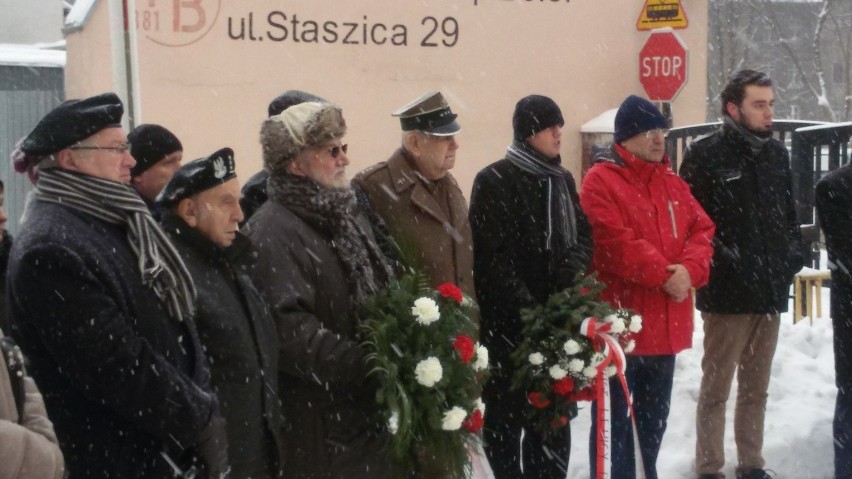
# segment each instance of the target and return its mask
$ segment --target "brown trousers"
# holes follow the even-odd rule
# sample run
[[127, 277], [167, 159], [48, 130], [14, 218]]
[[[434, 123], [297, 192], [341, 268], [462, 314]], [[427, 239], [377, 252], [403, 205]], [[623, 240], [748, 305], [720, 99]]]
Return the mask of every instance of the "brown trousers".
[[697, 436], [696, 445], [696, 473], [701, 474], [719, 473], [725, 464], [724, 449], [725, 411], [735, 371], [737, 375], [738, 387], [734, 423], [735, 439], [738, 457], [737, 471], [744, 471], [764, 467], [765, 463], [762, 453], [765, 409], [772, 362], [777, 343], [780, 321], [778, 315], [758, 314], [724, 314], [702, 313], [704, 324], [704, 355], [702, 361], [702, 377], [696, 419]]

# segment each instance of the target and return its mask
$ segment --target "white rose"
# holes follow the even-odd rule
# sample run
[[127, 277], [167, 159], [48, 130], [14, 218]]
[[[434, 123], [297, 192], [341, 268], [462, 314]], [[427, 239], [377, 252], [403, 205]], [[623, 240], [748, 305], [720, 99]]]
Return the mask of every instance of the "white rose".
[[578, 373], [582, 371], [585, 367], [585, 363], [580, 359], [576, 358], [571, 360], [568, 364], [568, 368], [570, 372], [574, 373]]
[[609, 366], [605, 368], [606, 377], [610, 377], [614, 376], [617, 372], [617, 368], [614, 366]]
[[551, 377], [555, 380], [560, 380], [564, 378], [568, 373], [563, 368], [558, 365], [555, 365], [549, 368], [549, 373]]
[[428, 325], [436, 321], [440, 318], [440, 313], [439, 308], [436, 302], [430, 298], [422, 297], [415, 300], [414, 305], [411, 310], [411, 312], [416, 318], [417, 322], [423, 325]]
[[597, 367], [595, 366], [589, 366], [583, 369], [583, 375], [588, 378], [592, 378], [596, 377], [597, 373]]
[[642, 328], [642, 316], [634, 315], [630, 318], [629, 331], [634, 333], [639, 332]]
[[621, 319], [619, 318], [612, 322], [612, 323], [610, 331], [614, 334], [619, 334], [623, 333], [626, 329], [625, 322]]
[[476, 359], [473, 365], [473, 369], [476, 371], [484, 370], [488, 368], [489, 360], [489, 354], [488, 349], [484, 346], [477, 344], [476, 349]]
[[564, 343], [563, 348], [566, 353], [570, 355], [577, 354], [582, 348], [580, 344], [576, 340], [570, 339]]
[[629, 353], [633, 351], [635, 347], [635, 341], [633, 340], [629, 340], [623, 349], [624, 353]]
[[544, 360], [544, 356], [541, 353], [537, 352], [533, 352], [535, 353], [531, 353], [528, 357], [529, 362], [533, 365], [539, 365], [543, 364]]
[[484, 418], [485, 412], [485, 404], [482, 400], [481, 398], [477, 398], [474, 402], [474, 408], [480, 411]]
[[430, 357], [421, 361], [416, 365], [415, 372], [416, 379], [418, 383], [426, 387], [433, 387], [437, 382], [441, 380], [443, 371], [440, 361], [435, 357]]
[[605, 317], [604, 320], [605, 323], [611, 323], [615, 322], [618, 318], [615, 314], [610, 314]]
[[452, 409], [444, 412], [442, 423], [442, 430], [453, 431], [460, 429], [464, 420], [468, 413], [463, 409], [455, 405]]
[[397, 411], [393, 411], [392, 415], [388, 420], [388, 429], [392, 434], [396, 434], [398, 430], [399, 422], [399, 416]]

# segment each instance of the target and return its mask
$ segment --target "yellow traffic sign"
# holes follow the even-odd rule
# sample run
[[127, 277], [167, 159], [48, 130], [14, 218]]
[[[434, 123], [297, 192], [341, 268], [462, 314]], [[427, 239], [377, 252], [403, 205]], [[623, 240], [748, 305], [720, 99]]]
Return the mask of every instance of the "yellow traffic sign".
[[645, 3], [636, 25], [638, 30], [648, 30], [667, 27], [678, 29], [686, 28], [688, 24], [685, 12], [680, 0], [645, 0]]

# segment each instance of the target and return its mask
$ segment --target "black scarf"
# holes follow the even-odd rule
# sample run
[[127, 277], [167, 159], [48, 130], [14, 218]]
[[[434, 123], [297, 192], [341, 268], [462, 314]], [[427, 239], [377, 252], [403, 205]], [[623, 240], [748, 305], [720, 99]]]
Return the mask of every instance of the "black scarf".
[[288, 208], [313, 227], [329, 236], [332, 244], [348, 275], [356, 306], [361, 306], [372, 296], [378, 293], [392, 273], [391, 267], [373, 239], [371, 232], [366, 231], [356, 220], [358, 206], [354, 192], [349, 188], [325, 188], [309, 178], [287, 174], [271, 175], [267, 187], [269, 198]]
[[577, 245], [577, 232], [575, 207], [571, 198], [567, 182], [571, 180], [570, 173], [558, 164], [550, 163], [523, 142], [516, 140], [507, 148], [507, 159], [513, 164], [529, 175], [538, 178], [547, 179], [548, 189], [546, 209], [548, 213], [546, 250], [553, 250], [553, 238], [554, 222], [558, 233], [564, 240], [569, 248]]
[[188, 271], [173, 247], [151, 215], [145, 203], [129, 186], [60, 169], [48, 169], [40, 172], [34, 195], [38, 200], [63, 205], [93, 216], [108, 223], [126, 226], [128, 243], [138, 260], [139, 270], [144, 284], [152, 288], [160, 299], [165, 303], [171, 316], [180, 321], [193, 315], [196, 291]]

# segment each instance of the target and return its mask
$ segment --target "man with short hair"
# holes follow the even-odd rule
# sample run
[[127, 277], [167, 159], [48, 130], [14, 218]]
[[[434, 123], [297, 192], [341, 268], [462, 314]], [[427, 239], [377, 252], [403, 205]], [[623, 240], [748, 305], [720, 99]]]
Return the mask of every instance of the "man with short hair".
[[837, 394], [833, 425], [833, 434], [835, 479], [852, 479], [852, 351], [849, 347], [852, 343], [852, 164], [848, 164], [829, 173], [817, 183], [815, 192], [816, 208], [828, 251], [831, 274], [831, 314], [833, 330]]
[[525, 419], [524, 409], [530, 407], [525, 392], [510, 390], [515, 367], [510, 357], [520, 340], [523, 326], [520, 317], [520, 309], [545, 303], [552, 294], [570, 287], [588, 268], [592, 253], [591, 229], [580, 207], [573, 176], [560, 165], [563, 118], [558, 106], [550, 97], [531, 95], [520, 100], [516, 105], [512, 120], [514, 136], [505, 158], [486, 167], [478, 173], [474, 181], [471, 199], [470, 216], [474, 245], [474, 272], [476, 291], [481, 309], [481, 340], [487, 345], [494, 364], [491, 377], [482, 396], [488, 407], [488, 425], [484, 430], [485, 449], [496, 479], [534, 478], [539, 479], [565, 479], [570, 455], [570, 425], [546, 440]]
[[[584, 179], [580, 194], [581, 205], [592, 226], [594, 245], [592, 269], [606, 286], [600, 297], [616, 308], [627, 308], [642, 317], [642, 330], [633, 336], [635, 347], [626, 357], [625, 379], [630, 392], [645, 478], [657, 479], [656, 462], [669, 415], [676, 354], [692, 346], [693, 322], [692, 287], [699, 288], [707, 282], [713, 249], [711, 245], [715, 226], [690, 192], [689, 186], [672, 171], [665, 150], [665, 138], [668, 122], [654, 104], [632, 94], [622, 102], [615, 116], [615, 143], [609, 156], [593, 165]], [[637, 476], [632, 426], [626, 398], [617, 379], [613, 378], [610, 383], [612, 393], [610, 431], [611, 447], [611, 478], [631, 479]], [[590, 451], [591, 476], [595, 477], [598, 465], [598, 453], [593, 426]], [[596, 417], [596, 406], [592, 405], [593, 425]]]
[[128, 142], [130, 146], [130, 153], [137, 162], [131, 170], [131, 185], [149, 207], [154, 218], [159, 221], [163, 213], [156, 204], [156, 200], [165, 185], [180, 167], [183, 154], [182, 144], [174, 134], [162, 126], [154, 124], [141, 124], [128, 134]]
[[263, 122], [261, 133], [264, 167], [271, 174], [266, 187], [270, 197], [244, 227], [258, 251], [253, 278], [271, 309], [278, 328], [281, 350], [279, 388], [282, 399], [284, 466], [287, 476], [306, 478], [384, 479], [392, 476], [384, 429], [375, 416], [375, 389], [366, 379], [366, 367], [359, 339], [359, 308], [383, 288], [392, 272], [376, 242], [369, 224], [358, 205], [346, 174], [347, 146], [342, 140], [347, 129], [340, 108], [329, 103], [305, 102], [291, 107]]
[[778, 338], [780, 313], [787, 311], [790, 283], [802, 266], [802, 241], [792, 195], [792, 182], [787, 149], [772, 134], [774, 96], [771, 79], [760, 71], [742, 70], [733, 74], [721, 95], [724, 125], [715, 133], [694, 139], [685, 152], [680, 174], [690, 186], [693, 194], [716, 225], [714, 252], [708, 284], [697, 292], [697, 305], [704, 321], [704, 342], [703, 373], [697, 409], [696, 471], [700, 478], [724, 478], [720, 471], [725, 463], [724, 450], [725, 408], [735, 372], [738, 384], [734, 426], [738, 457], [737, 479], [769, 479], [762, 453], [765, 409], [772, 362]]
[[454, 283], [467, 295], [474, 297], [472, 270], [473, 264], [472, 238], [466, 201], [457, 183], [449, 171], [454, 166], [458, 144], [456, 138], [461, 129], [454, 114], [440, 92], [429, 92], [397, 110], [393, 115], [399, 117], [403, 131], [402, 144], [387, 161], [378, 164], [358, 174], [352, 183], [364, 193], [372, 210], [382, 219], [389, 233], [409, 258], [405, 258], [421, 269], [434, 287], [446, 282]]
[[280, 476], [279, 414], [280, 410], [277, 389], [278, 341], [274, 323], [265, 304], [247, 274], [252, 264], [252, 251], [250, 241], [237, 230], [243, 215], [239, 204], [240, 186], [236, 176], [233, 151], [225, 147], [209, 156], [184, 164], [167, 184], [157, 200], [165, 211], [162, 224], [193, 278], [197, 289], [196, 316], [200, 339], [210, 363], [212, 385], [218, 397], [228, 436], [230, 475], [235, 478], [272, 479]]
[[30, 358], [30, 372], [41, 386], [71, 478], [129, 478], [173, 477], [180, 474], [219, 477], [226, 472], [226, 438], [215, 395], [209, 385], [209, 371], [193, 321], [195, 289], [188, 271], [138, 195], [129, 186], [134, 159], [129, 153], [126, 136], [120, 124], [124, 106], [115, 94], [109, 93], [85, 99], [67, 101], [45, 115], [13, 155], [17, 172], [37, 170], [37, 182], [9, 261], [7, 295], [13, 335]]

